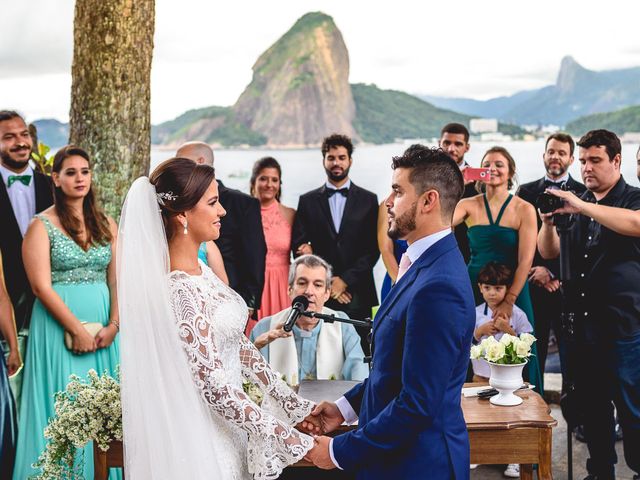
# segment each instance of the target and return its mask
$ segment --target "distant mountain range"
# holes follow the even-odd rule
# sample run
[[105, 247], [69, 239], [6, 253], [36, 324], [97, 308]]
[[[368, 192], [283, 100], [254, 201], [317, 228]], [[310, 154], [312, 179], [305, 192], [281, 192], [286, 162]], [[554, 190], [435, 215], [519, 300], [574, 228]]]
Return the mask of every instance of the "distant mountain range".
[[[592, 128], [616, 125], [617, 132], [640, 131], [639, 107], [605, 115], [600, 114], [640, 104], [640, 67], [598, 72], [587, 70], [570, 57], [563, 58], [555, 85], [483, 101], [464, 98], [418, 97], [404, 92], [380, 89], [373, 84], [349, 84], [349, 54], [341, 34], [331, 17], [321, 12], [312, 12], [303, 16], [279, 39], [260, 56], [253, 66], [253, 79], [232, 107], [212, 106], [188, 111], [174, 119], [152, 127], [152, 143], [156, 145], [175, 146], [189, 140], [198, 140], [225, 146], [305, 147], [318, 145], [324, 136], [336, 132], [348, 134], [356, 140], [376, 144], [389, 143], [397, 139], [438, 137], [441, 126], [449, 122], [459, 122], [468, 126], [472, 117], [499, 118], [499, 132], [520, 136], [525, 131], [517, 125], [536, 124], [555, 124], [577, 133], [588, 125]], [[53, 119], [35, 121], [41, 141], [55, 148], [67, 143], [69, 126]]]
[[582, 117], [571, 122], [566, 125], [566, 130], [576, 136], [580, 136], [590, 130], [597, 129], [606, 129], [612, 131], [621, 136], [629, 132], [640, 132], [640, 105], [629, 107], [614, 112], [600, 113]]
[[640, 67], [596, 72], [585, 68], [568, 56], [563, 58], [555, 84], [535, 90], [522, 91], [510, 96], [504, 96], [482, 101], [465, 98], [451, 98], [423, 95], [419, 97], [437, 106], [475, 116], [494, 118], [519, 125], [534, 124], [552, 124], [563, 126], [582, 116], [598, 113], [612, 111], [640, 103]]

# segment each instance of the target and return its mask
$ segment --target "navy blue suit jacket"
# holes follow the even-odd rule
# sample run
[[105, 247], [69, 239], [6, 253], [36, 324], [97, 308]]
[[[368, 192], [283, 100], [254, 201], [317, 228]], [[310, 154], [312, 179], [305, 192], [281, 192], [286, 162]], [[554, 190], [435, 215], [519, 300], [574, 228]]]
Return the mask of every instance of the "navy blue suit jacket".
[[433, 479], [469, 479], [469, 446], [468, 435], [460, 404], [461, 388], [466, 376], [475, 318], [475, 307], [468, 273], [454, 235], [448, 235], [427, 249], [393, 288], [376, 315], [373, 332], [373, 363], [369, 378], [344, 395], [359, 416], [359, 426], [357, 430], [335, 437], [333, 441], [334, 456], [341, 467], [347, 470], [357, 470], [359, 479], [390, 479], [428, 478]]

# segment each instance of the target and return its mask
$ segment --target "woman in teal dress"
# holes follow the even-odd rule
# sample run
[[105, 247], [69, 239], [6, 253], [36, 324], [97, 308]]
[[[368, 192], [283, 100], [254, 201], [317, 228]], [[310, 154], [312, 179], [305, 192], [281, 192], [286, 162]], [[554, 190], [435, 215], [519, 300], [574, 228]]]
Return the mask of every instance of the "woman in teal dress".
[[[530, 323], [535, 327], [535, 322], [528, 284], [528, 277], [536, 249], [537, 227], [536, 212], [532, 205], [508, 192], [513, 186], [513, 179], [516, 169], [515, 160], [504, 147], [493, 147], [486, 152], [481, 163], [481, 167], [490, 169], [490, 178], [483, 186], [485, 190], [483, 194], [461, 200], [455, 210], [453, 222], [455, 226], [465, 221], [468, 227], [468, 235], [471, 254], [468, 268], [476, 303], [480, 304], [483, 300], [477, 285], [477, 276], [482, 267], [491, 261], [503, 263], [514, 271], [513, 282], [501, 304], [494, 311], [494, 316], [504, 316], [510, 319], [514, 303], [525, 312]], [[533, 356], [529, 363], [529, 380], [540, 392], [543, 388], [537, 357]], [[537, 350], [534, 343], [533, 355]]]
[[[44, 211], [33, 220], [24, 238], [23, 253], [26, 272], [37, 299], [33, 307], [26, 355], [22, 403], [20, 411], [14, 480], [23, 480], [37, 473], [31, 466], [45, 449], [46, 442], [43, 433], [49, 418], [54, 415], [54, 394], [65, 389], [72, 373], [84, 378], [90, 369], [115, 375], [119, 359], [118, 334], [119, 326], [115, 279], [115, 246], [117, 225], [98, 208], [91, 185], [91, 173], [88, 153], [78, 147], [66, 146], [56, 154], [52, 169], [52, 178], [54, 185], [54, 206]], [[83, 450], [84, 476], [88, 479], [93, 478], [93, 462], [92, 443]], [[99, 322], [104, 326], [94, 337], [86, 331], [81, 322]], [[65, 348], [64, 331], [70, 332], [72, 339], [71, 350]], [[111, 478], [121, 477], [115, 470]]]

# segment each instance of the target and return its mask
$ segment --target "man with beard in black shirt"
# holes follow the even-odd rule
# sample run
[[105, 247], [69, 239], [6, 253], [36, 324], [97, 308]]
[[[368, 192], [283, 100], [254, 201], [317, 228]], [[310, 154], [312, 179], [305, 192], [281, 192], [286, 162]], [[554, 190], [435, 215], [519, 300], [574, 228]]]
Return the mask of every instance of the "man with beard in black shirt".
[[567, 191], [552, 189], [546, 191], [562, 199], [565, 205], [549, 214], [542, 214], [543, 224], [538, 236], [538, 247], [543, 259], [557, 258], [560, 252], [560, 239], [553, 225], [553, 214], [572, 214], [574, 222], [569, 231], [570, 246], [569, 259], [574, 278], [571, 301], [574, 306], [573, 334], [567, 343], [566, 358], [571, 363], [575, 388], [575, 402], [582, 414], [585, 435], [591, 457], [587, 460], [588, 480], [614, 480], [616, 463], [614, 405], [618, 413], [623, 435], [624, 455], [628, 466], [636, 472], [634, 479], [640, 478], [640, 356], [640, 226], [640, 189], [627, 184], [620, 174], [621, 146], [618, 136], [606, 130], [595, 130], [587, 133], [578, 142], [582, 177], [587, 190], [581, 197]]

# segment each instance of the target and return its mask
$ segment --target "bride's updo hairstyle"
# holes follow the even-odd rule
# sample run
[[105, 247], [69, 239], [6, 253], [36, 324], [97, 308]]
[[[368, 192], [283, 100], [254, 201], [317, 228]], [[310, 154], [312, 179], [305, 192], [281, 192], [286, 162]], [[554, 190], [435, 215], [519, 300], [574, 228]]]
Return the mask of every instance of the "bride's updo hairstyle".
[[153, 171], [150, 177], [150, 183], [154, 185], [166, 232], [167, 240], [171, 239], [174, 233], [175, 225], [171, 223], [171, 218], [193, 209], [205, 193], [215, 178], [214, 168], [208, 165], [198, 164], [189, 159], [177, 157], [164, 161]]

